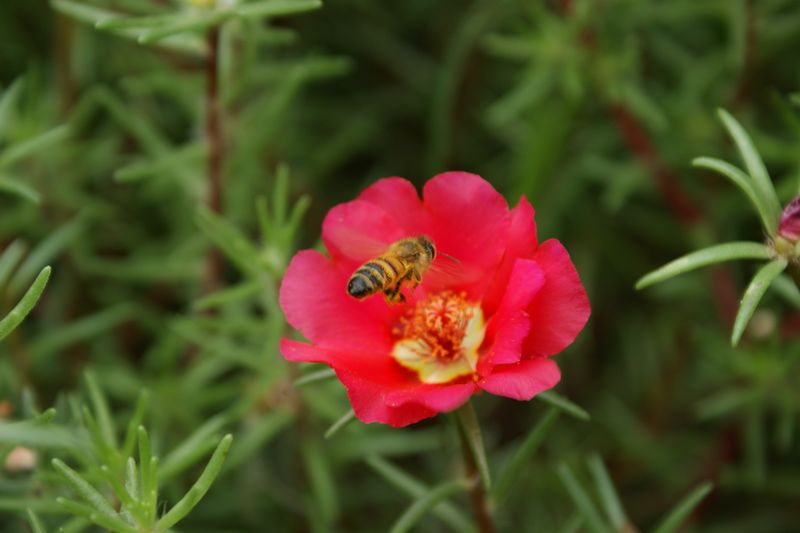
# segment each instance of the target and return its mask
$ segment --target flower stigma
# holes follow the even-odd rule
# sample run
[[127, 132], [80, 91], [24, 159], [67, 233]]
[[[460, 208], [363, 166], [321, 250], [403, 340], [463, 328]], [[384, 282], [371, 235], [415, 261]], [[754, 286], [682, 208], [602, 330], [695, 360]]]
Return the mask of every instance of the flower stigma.
[[409, 313], [400, 319], [400, 323], [393, 331], [400, 338], [393, 347], [392, 356], [403, 367], [416, 372], [421, 382], [429, 384], [437, 384], [449, 382], [459, 377], [474, 374], [478, 359], [478, 351], [485, 336], [485, 327], [481, 305], [467, 301], [466, 293], [456, 293], [452, 291], [443, 291], [417, 303]]

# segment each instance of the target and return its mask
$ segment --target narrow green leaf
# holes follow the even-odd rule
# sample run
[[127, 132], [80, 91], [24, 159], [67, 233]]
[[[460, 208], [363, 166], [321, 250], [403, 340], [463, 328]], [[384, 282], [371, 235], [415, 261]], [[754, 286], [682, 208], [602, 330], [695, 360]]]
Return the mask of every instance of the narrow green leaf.
[[327, 368], [316, 371], [310, 372], [297, 379], [294, 383], [294, 387], [298, 388], [323, 381], [326, 381], [336, 377], [335, 370], [328, 368]]
[[692, 160], [692, 165], [698, 168], [702, 168], [713, 171], [729, 179], [742, 190], [756, 210], [761, 220], [762, 225], [765, 231], [769, 234], [774, 234], [775, 226], [776, 221], [771, 219], [772, 215], [769, 209], [761, 200], [755, 191], [748, 175], [737, 167], [731, 164], [719, 159], [708, 157], [700, 157]]
[[332, 472], [331, 463], [328, 456], [323, 451], [316, 440], [304, 443], [303, 450], [303, 457], [306, 474], [309, 479], [314, 506], [312, 512], [321, 527], [327, 530], [332, 529], [339, 513], [339, 501], [336, 484]]
[[525, 472], [525, 466], [544, 440], [550, 428], [557, 419], [561, 410], [552, 406], [538, 423], [529, 431], [522, 444], [518, 446], [513, 455], [506, 464], [500, 473], [493, 489], [492, 497], [495, 502], [501, 503], [510, 492], [519, 476]]
[[210, 419], [196, 430], [179, 445], [163, 458], [160, 469], [159, 481], [164, 482], [193, 464], [212, 449], [217, 442], [219, 432], [228, 422], [227, 417], [220, 415]]
[[269, 203], [266, 197], [261, 196], [256, 199], [256, 209], [260, 232], [262, 241], [267, 242], [271, 242], [273, 239], [273, 222], [271, 217]]
[[780, 274], [773, 282], [770, 286], [775, 291], [788, 303], [798, 309], [800, 309], [800, 289], [794, 281], [788, 276], [784, 274]]
[[252, 274], [257, 273], [261, 264], [259, 252], [243, 234], [236, 228], [217, 214], [205, 207], [200, 207], [197, 212], [196, 222], [205, 235], [231, 260], [244, 272]]
[[14, 269], [25, 252], [25, 246], [20, 240], [16, 240], [10, 243], [0, 255], [0, 290], [5, 286], [6, 282], [10, 277]]
[[485, 491], [490, 492], [491, 488], [491, 483], [490, 472], [483, 442], [480, 426], [472, 402], [468, 402], [456, 411], [456, 417], [461, 435], [468, 447], [469, 451], [472, 455]]
[[91, 522], [84, 518], [79, 516], [75, 516], [64, 524], [59, 528], [58, 533], [83, 533], [86, 529], [90, 527]]
[[120, 17], [110, 11], [102, 9], [83, 3], [70, 0], [52, 0], [51, 4], [54, 9], [62, 13], [74, 18], [79, 21], [89, 23], [93, 25], [98, 24], [110, 19]]
[[69, 136], [70, 130], [68, 125], [62, 125], [26, 140], [21, 141], [6, 148], [0, 155], [0, 167], [6, 167], [20, 160], [45, 150], [53, 145], [63, 141]]
[[114, 179], [119, 182], [124, 183], [134, 182], [160, 175], [180, 175], [180, 171], [188, 165], [202, 161], [207, 156], [207, 148], [205, 144], [199, 143], [190, 143], [167, 153], [144, 161], [140, 161], [120, 168], [114, 173]]
[[121, 451], [123, 457], [131, 456], [137, 441], [138, 427], [141, 425], [148, 407], [150, 395], [148, 390], [144, 389], [140, 391], [136, 406], [127, 426], [126, 432]]
[[739, 309], [734, 324], [731, 339], [731, 344], [735, 347], [738, 343], [757, 306], [766, 290], [775, 279], [787, 266], [787, 261], [781, 257], [768, 263], [757, 272], [744, 294], [740, 303]]
[[38, 449], [61, 449], [73, 452], [78, 451], [84, 443], [79, 439], [74, 432], [66, 428], [52, 425], [43, 425], [36, 421], [12, 422], [0, 420], [0, 445], [7, 446], [23, 446]]
[[116, 516], [109, 516], [95, 511], [92, 507], [79, 502], [60, 497], [55, 500], [63, 509], [74, 515], [83, 517], [108, 530], [118, 533], [139, 533], [136, 528], [126, 523], [120, 518]]
[[752, 180], [754, 190], [767, 214], [768, 220], [772, 222], [767, 228], [770, 235], [774, 235], [776, 231], [781, 209], [774, 187], [762, 160], [750, 138], [740, 124], [726, 110], [718, 109], [718, 115], [736, 144], [738, 149]]
[[7, 139], [7, 133], [11, 127], [11, 122], [17, 102], [23, 86], [23, 78], [17, 78], [5, 89], [0, 97], [0, 138]]
[[142, 498], [141, 499], [142, 505], [145, 509], [145, 513], [149, 521], [155, 521], [158, 511], [158, 500], [159, 488], [157, 480], [159, 479], [158, 469], [159, 465], [159, 457], [153, 457], [149, 463], [149, 478], [151, 481], [151, 486], [147, 493], [142, 492]]
[[140, 521], [143, 517], [141, 511], [142, 511], [137, 502], [134, 498], [123, 485], [123, 481], [113, 474], [107, 465], [102, 465], [100, 468], [102, 475], [111, 486], [116, 496], [126, 509], [130, 513]]
[[139, 473], [141, 492], [140, 501], [146, 515], [150, 520], [154, 519], [156, 512], [157, 486], [157, 479], [154, 475], [154, 469], [153, 465], [154, 459], [151, 452], [149, 440], [146, 430], [143, 426], [139, 426], [137, 431], [138, 437], [139, 461]]
[[31, 186], [17, 179], [6, 176], [0, 176], [0, 191], [4, 191], [36, 204], [39, 204], [41, 200], [41, 195]]
[[[366, 457], [366, 463], [382, 477], [399, 490], [416, 500], [425, 496], [431, 490], [428, 486], [381, 457], [376, 455]], [[454, 506], [448, 502], [442, 502], [432, 508], [432, 513], [448, 525], [455, 531], [462, 532], [472, 531], [474, 527], [468, 519]]]
[[696, 251], [674, 260], [658, 269], [649, 273], [638, 280], [636, 284], [636, 289], [641, 289], [695, 269], [712, 264], [737, 259], [767, 260], [771, 258], [771, 252], [764, 244], [752, 242], [732, 242], [713, 246]]
[[117, 124], [129, 133], [149, 156], [160, 157], [169, 153], [172, 148], [161, 132], [144, 117], [129, 106], [116, 94], [104, 85], [92, 89], [81, 103], [81, 107], [75, 111], [72, 120], [78, 127], [91, 116], [89, 112], [99, 108], [107, 111]]
[[625, 513], [616, 490], [601, 458], [597, 455], [592, 455], [588, 460], [589, 469], [593, 476], [598, 493], [599, 494], [605, 510], [614, 531], [624, 531], [629, 528], [629, 521]]
[[131, 303], [122, 303], [76, 319], [60, 327], [43, 333], [29, 344], [29, 349], [32, 354], [39, 357], [49, 354], [55, 353], [64, 348], [111, 330], [118, 325], [126, 321], [141, 317], [141, 309]]
[[701, 419], [708, 419], [740, 411], [744, 407], [763, 400], [762, 392], [756, 389], [744, 388], [732, 388], [717, 393], [709, 397], [702, 399], [697, 405], [697, 416]]
[[566, 398], [551, 390], [540, 393], [535, 397], [551, 405], [560, 409], [566, 413], [579, 419], [585, 421], [591, 420], [589, 413], [579, 406]]
[[291, 15], [317, 9], [322, 6], [321, 0], [262, 0], [260, 1], [253, 1], [241, 4], [234, 9], [234, 13], [238, 16], [244, 18], [253, 18], [257, 19]]
[[286, 236], [287, 242], [283, 243], [288, 246], [292, 244], [289, 240], [293, 238], [302, 220], [311, 204], [311, 197], [307, 195], [302, 195], [293, 206], [286, 224]]
[[416, 523], [441, 502], [452, 496], [464, 491], [468, 490], [469, 486], [467, 482], [463, 480], [446, 482], [430, 490], [424, 495], [416, 500], [398, 519], [390, 530], [391, 533], [404, 533], [410, 530]]
[[294, 420], [295, 414], [287, 410], [276, 410], [264, 416], [255, 424], [237, 436], [237, 446], [232, 449], [225, 465], [225, 470], [232, 469], [265, 448], [268, 443], [285, 429]]
[[603, 521], [598, 511], [586, 492], [575, 477], [571, 470], [566, 464], [562, 463], [558, 469], [558, 474], [574, 503], [585, 520], [587, 525], [590, 530], [596, 533], [612, 533], [612, 530]]
[[22, 262], [9, 282], [9, 290], [13, 293], [21, 291], [23, 287], [28, 286], [37, 274], [80, 235], [83, 230], [84, 219], [79, 216], [62, 225], [32, 249], [30, 253]]
[[170, 12], [156, 15], [134, 16], [123, 16], [101, 20], [94, 24], [97, 29], [107, 29], [111, 30], [116, 29], [139, 28], [151, 28], [171, 24], [175, 22], [177, 18], [181, 17], [183, 13]]
[[195, 310], [200, 311], [218, 307], [228, 304], [242, 301], [253, 297], [264, 291], [264, 287], [262, 282], [258, 280], [247, 281], [207, 295], [195, 301], [192, 306]]
[[5, 512], [23, 513], [30, 509], [40, 513], [54, 514], [55, 513], [63, 513], [63, 509], [55, 501], [38, 497], [0, 497], [0, 511]]
[[355, 416], [353, 409], [350, 409], [330, 426], [326, 431], [324, 435], [324, 439], [328, 439], [334, 436], [340, 430], [348, 424], [354, 420]]
[[[52, 4], [55, 9], [81, 22], [100, 28], [104, 28], [108, 25], [113, 25], [113, 21], [121, 21], [129, 18], [114, 12], [70, 0], [52, 0]], [[168, 37], [157, 43], [157, 47], [197, 56], [201, 56], [208, 52], [203, 40], [199, 36], [191, 34], [182, 34]], [[115, 35], [137, 41], [142, 33], [140, 29], [119, 27], [110, 29]]]
[[285, 223], [289, 191], [289, 187], [290, 171], [288, 165], [282, 163], [277, 166], [272, 194], [272, 211], [274, 214], [274, 219], [276, 223], [281, 224]]
[[51, 267], [46, 266], [41, 271], [31, 286], [11, 311], [0, 322], [0, 341], [8, 335], [16, 328], [31, 311], [41, 296], [51, 273]]
[[99, 513], [110, 518], [118, 518], [117, 514], [109, 503], [100, 492], [95, 489], [88, 481], [58, 458], [52, 460], [52, 464], [80, 496]]
[[191, 511], [207, 492], [213, 483], [223, 464], [230, 448], [233, 438], [229, 433], [219, 443], [204, 470], [196, 482], [186, 494], [172, 509], [159, 519], [156, 525], [156, 531], [165, 531], [172, 527], [185, 517]]
[[142, 500], [141, 495], [139, 491], [138, 472], [136, 461], [133, 457], [128, 457], [126, 465], [125, 489], [132, 498], [141, 504]]
[[229, 15], [228, 11], [224, 10], [208, 10], [208, 11], [193, 15], [189, 14], [182, 14], [175, 16], [174, 20], [160, 26], [142, 31], [138, 38], [139, 42], [145, 44], [152, 44], [179, 33], [190, 32], [199, 32], [223, 22]]
[[94, 416], [89, 408], [83, 405], [81, 412], [83, 416], [83, 420], [88, 432], [96, 455], [107, 457], [113, 454], [114, 450], [109, 445], [105, 439], [101, 430]]
[[684, 521], [701, 501], [706, 497], [711, 490], [713, 486], [711, 482], [705, 482], [695, 489], [678, 504], [659, 524], [652, 533], [671, 533], [679, 531], [680, 527]]
[[93, 409], [97, 419], [99, 429], [105, 442], [110, 449], [116, 450], [117, 446], [117, 438], [110, 410], [104, 394], [97, 381], [93, 371], [87, 370], [84, 375]]
[[27, 511], [28, 519], [33, 533], [47, 533], [45, 528], [38, 516], [32, 509], [28, 508]]

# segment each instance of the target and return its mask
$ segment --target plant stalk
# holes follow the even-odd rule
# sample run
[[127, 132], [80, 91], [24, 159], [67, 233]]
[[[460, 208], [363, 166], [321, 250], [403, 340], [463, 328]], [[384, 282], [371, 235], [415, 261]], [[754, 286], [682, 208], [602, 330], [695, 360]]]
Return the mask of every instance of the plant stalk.
[[[470, 445], [467, 435], [467, 429], [464, 423], [464, 417], [460, 416], [462, 413], [456, 413], [456, 418], [460, 443], [461, 444], [464, 467], [466, 476], [471, 481], [470, 496], [470, 500], [477, 525], [480, 533], [494, 533], [495, 531], [491, 516], [491, 509], [484, 485], [482, 481], [473, 449]], [[473, 409], [471, 404], [468, 403], [460, 409]]]

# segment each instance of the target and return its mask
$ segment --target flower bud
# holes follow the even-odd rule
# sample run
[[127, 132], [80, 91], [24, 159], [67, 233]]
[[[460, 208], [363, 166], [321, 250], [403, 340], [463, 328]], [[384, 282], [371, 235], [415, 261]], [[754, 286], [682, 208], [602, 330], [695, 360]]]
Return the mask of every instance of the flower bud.
[[38, 460], [38, 456], [36, 452], [28, 448], [20, 446], [17, 446], [8, 454], [3, 465], [6, 472], [14, 474], [32, 470], [36, 467]]
[[779, 235], [793, 243], [797, 242], [800, 238], [800, 195], [786, 205], [781, 215], [778, 230]]

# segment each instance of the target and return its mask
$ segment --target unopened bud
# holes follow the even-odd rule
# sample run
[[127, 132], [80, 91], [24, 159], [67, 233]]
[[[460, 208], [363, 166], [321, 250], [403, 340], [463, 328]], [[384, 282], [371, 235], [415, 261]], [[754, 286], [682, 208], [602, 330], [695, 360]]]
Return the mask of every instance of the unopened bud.
[[18, 473], [32, 470], [36, 467], [38, 459], [36, 452], [30, 449], [21, 446], [17, 446], [9, 453], [5, 460], [4, 469], [9, 473]]
[[778, 230], [779, 235], [793, 243], [797, 242], [800, 238], [800, 196], [792, 200], [784, 209], [781, 215]]

